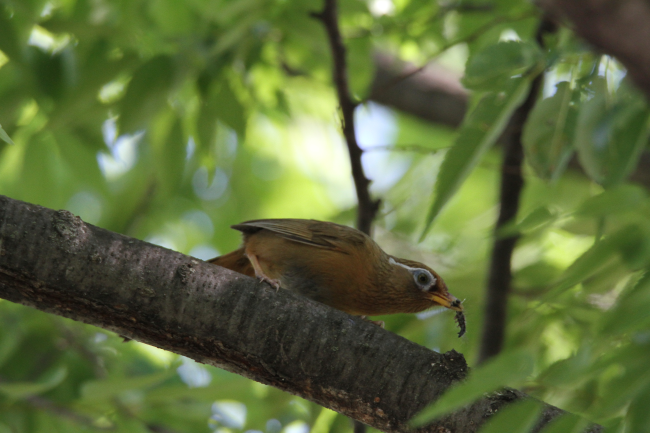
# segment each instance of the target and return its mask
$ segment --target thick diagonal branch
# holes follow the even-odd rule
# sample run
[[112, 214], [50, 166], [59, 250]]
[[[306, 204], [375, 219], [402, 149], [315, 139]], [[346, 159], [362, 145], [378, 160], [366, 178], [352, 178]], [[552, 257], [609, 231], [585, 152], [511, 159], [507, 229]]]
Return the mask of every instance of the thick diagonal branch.
[[[0, 297], [15, 302], [114, 331], [121, 335], [213, 365], [300, 396], [387, 432], [406, 432], [408, 419], [440, 395], [453, 383], [465, 377], [467, 368], [464, 358], [454, 351], [441, 355], [364, 321], [287, 291], [277, 292], [250, 278], [178, 253], [86, 224], [66, 211], [54, 211], [0, 196]], [[507, 390], [484, 399], [421, 430], [428, 431], [476, 432], [484, 421], [507, 403], [527, 396], [517, 391]], [[541, 426], [562, 412], [557, 408], [546, 406]]]

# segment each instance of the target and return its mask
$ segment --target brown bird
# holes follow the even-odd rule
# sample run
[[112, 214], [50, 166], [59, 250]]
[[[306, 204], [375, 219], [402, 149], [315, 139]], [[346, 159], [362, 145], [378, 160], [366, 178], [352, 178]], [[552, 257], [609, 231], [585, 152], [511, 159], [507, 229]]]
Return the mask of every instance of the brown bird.
[[421, 263], [395, 257], [384, 252], [370, 237], [355, 229], [334, 223], [299, 219], [268, 219], [248, 221], [231, 227], [243, 233], [243, 246], [233, 252], [213, 259], [209, 262], [267, 282], [277, 289], [282, 287], [353, 315], [370, 316], [397, 313], [415, 313], [434, 306], [443, 306], [457, 311], [457, 321], [461, 317], [463, 308], [460, 301], [449, 293], [443, 280], [435, 271]]

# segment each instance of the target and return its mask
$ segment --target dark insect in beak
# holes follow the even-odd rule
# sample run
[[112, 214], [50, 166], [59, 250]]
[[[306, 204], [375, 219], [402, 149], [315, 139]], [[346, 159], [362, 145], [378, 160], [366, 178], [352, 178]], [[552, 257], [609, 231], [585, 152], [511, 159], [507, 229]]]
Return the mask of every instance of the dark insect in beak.
[[[455, 321], [456, 321], [459, 328], [458, 338], [459, 336], [459, 338], [463, 336], [466, 332], [466, 322], [464, 314], [462, 311], [457, 311], [455, 315]], [[460, 304], [460, 301], [458, 301], [458, 304]]]

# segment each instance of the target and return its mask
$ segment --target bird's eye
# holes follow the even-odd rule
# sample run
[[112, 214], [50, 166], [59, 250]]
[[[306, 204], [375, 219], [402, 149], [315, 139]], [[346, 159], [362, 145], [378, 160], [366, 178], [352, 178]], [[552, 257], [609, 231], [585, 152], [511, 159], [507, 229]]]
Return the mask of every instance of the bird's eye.
[[415, 282], [422, 288], [425, 289], [429, 287], [435, 280], [433, 276], [429, 272], [425, 270], [418, 270], [413, 273]]

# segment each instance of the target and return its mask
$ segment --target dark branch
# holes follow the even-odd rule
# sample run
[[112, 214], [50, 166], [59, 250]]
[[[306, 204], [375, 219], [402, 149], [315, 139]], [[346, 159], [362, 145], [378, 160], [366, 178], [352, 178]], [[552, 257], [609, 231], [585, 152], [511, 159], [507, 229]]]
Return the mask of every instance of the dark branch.
[[[189, 357], [297, 395], [387, 432], [408, 432], [408, 419], [466, 375], [467, 366], [462, 355], [454, 351], [441, 355], [360, 319], [284, 290], [276, 291], [253, 279], [175, 252], [86, 224], [66, 211], [54, 211], [0, 196], [0, 297], [48, 312], [108, 329], [126, 337]], [[528, 397], [519, 391], [506, 390], [489, 396], [420, 430], [424, 432], [453, 431], [459, 433], [476, 432], [491, 415], [510, 402]], [[540, 426], [562, 413], [559, 409], [546, 405]]]
[[[455, 128], [461, 124], [467, 110], [468, 98], [467, 93], [460, 83], [460, 77], [453, 73], [435, 64], [429, 64], [425, 70], [373, 96], [372, 100], [417, 117], [425, 121], [448, 126]], [[404, 73], [412, 70], [415, 66], [407, 64], [385, 54], [376, 54], [375, 59], [376, 73], [372, 89], [383, 89], [387, 83], [398, 78]], [[650, 152], [644, 152], [641, 156], [637, 167], [629, 179], [650, 189]], [[570, 163], [570, 168], [579, 172], [584, 172], [577, 159], [573, 157]]]
[[350, 92], [347, 74], [346, 49], [343, 43], [339, 28], [337, 12], [337, 0], [325, 0], [325, 5], [323, 11], [312, 15], [323, 23], [327, 33], [332, 53], [333, 69], [333, 79], [336, 89], [342, 117], [342, 128], [349, 152], [351, 165], [358, 201], [357, 228], [366, 234], [370, 234], [372, 222], [379, 208], [379, 201], [371, 198], [369, 190], [370, 181], [366, 178], [362, 164], [362, 151], [357, 142], [354, 121], [354, 112], [357, 105], [352, 99]]
[[646, 0], [537, 0], [538, 4], [559, 19], [567, 18], [574, 26], [574, 30], [581, 36], [600, 50], [617, 58], [628, 70], [629, 75], [639, 88], [650, 98], [650, 52], [647, 48], [647, 44], [650, 39], [650, 3]]
[[[504, 344], [508, 301], [512, 276], [511, 262], [514, 249], [518, 239], [517, 235], [502, 237], [497, 235], [502, 227], [515, 219], [519, 208], [520, 195], [524, 185], [524, 181], [521, 170], [524, 157], [522, 142], [522, 131], [525, 123], [536, 101], [543, 82], [543, 74], [539, 73], [533, 82], [526, 100], [514, 113], [504, 137], [503, 158], [501, 170], [500, 203], [500, 209], [495, 229], [495, 237], [490, 264], [484, 319], [479, 357], [479, 362], [483, 362], [500, 352]], [[549, 21], [543, 20], [540, 24], [537, 34], [537, 42], [542, 45], [542, 35], [554, 29]]]

